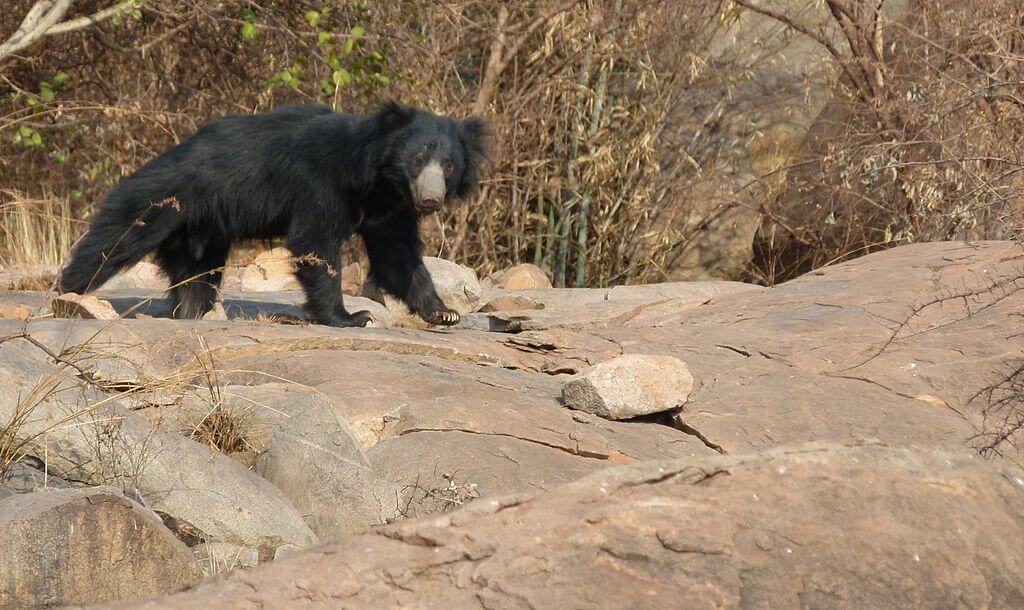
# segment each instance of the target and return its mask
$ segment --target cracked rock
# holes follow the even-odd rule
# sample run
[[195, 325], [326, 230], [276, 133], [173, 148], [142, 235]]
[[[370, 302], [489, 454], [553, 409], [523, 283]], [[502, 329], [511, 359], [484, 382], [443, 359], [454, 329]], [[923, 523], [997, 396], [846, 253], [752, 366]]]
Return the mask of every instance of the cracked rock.
[[628, 354], [594, 366], [564, 384], [562, 394], [566, 406], [591, 413], [607, 419], [622, 420], [671, 410], [684, 405], [693, 387], [693, 378], [686, 364], [671, 356]]
[[202, 571], [189, 549], [166, 528], [156, 514], [133, 502], [111, 488], [52, 489], [16, 495], [0, 502], [0, 608], [82, 605], [166, 593], [182, 589], [198, 581]]

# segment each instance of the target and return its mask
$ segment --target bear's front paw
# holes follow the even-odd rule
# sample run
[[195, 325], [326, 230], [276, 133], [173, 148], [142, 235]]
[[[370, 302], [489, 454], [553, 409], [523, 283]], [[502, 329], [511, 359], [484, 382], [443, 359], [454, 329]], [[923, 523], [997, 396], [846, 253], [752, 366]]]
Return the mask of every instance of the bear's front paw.
[[427, 315], [423, 316], [427, 322], [434, 325], [451, 326], [456, 324], [461, 320], [460, 316], [456, 311], [450, 310], [443, 310], [430, 312]]

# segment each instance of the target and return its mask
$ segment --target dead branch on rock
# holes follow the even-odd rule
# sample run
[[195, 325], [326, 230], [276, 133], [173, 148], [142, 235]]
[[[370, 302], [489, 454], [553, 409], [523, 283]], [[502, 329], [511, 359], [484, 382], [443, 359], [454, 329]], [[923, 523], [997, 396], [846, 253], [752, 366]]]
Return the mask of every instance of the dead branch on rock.
[[1015, 362], [1002, 380], [979, 391], [968, 402], [979, 400], [985, 403], [982, 413], [984, 418], [982, 431], [971, 439], [982, 456], [987, 457], [999, 456], [1004, 458], [1007, 450], [1018, 450], [1017, 441], [1024, 430], [1024, 358]]
[[[967, 287], [941, 293], [930, 299], [913, 306], [905, 318], [898, 321], [891, 321], [894, 325], [888, 338], [882, 342], [878, 348], [861, 361], [851, 366], [833, 372], [842, 373], [861, 367], [884, 353], [896, 343], [947, 327], [970, 318], [994, 306], [1024, 289], [1024, 266], [1003, 277], [989, 279], [983, 286]], [[956, 316], [917, 330], [908, 330], [927, 310], [956, 302], [962, 302], [962, 312]]]

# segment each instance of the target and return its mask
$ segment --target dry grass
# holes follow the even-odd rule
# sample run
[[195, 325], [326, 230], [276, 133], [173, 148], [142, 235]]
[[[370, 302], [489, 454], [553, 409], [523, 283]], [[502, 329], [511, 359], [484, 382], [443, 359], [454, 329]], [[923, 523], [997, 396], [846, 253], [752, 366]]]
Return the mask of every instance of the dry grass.
[[400, 518], [411, 518], [420, 517], [440, 512], [447, 512], [458, 509], [471, 501], [480, 497], [476, 484], [462, 480], [458, 472], [446, 473], [439, 473], [435, 470], [433, 474], [433, 483], [425, 484], [418, 478], [414, 483], [406, 485], [399, 492], [399, 505], [398, 514]]
[[35, 199], [17, 191], [5, 190], [0, 192], [0, 266], [17, 267], [39, 264], [58, 265], [63, 263], [73, 244], [84, 231], [86, 224], [76, 216], [68, 199]]

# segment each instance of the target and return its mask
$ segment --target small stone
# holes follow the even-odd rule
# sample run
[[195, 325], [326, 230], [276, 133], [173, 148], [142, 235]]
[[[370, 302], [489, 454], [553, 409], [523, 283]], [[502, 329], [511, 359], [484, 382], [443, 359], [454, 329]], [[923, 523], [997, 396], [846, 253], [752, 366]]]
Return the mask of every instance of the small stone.
[[53, 299], [51, 307], [55, 318], [75, 318], [105, 320], [113, 320], [118, 319], [119, 315], [109, 302], [90, 295], [79, 295], [75, 293], [64, 293]]
[[0, 319], [10, 319], [27, 320], [31, 314], [31, 310], [27, 307], [19, 305], [5, 304], [0, 304]]
[[522, 290], [552, 288], [552, 284], [543, 270], [536, 266], [528, 263], [524, 263], [494, 274], [489, 278], [494, 287], [510, 290]]
[[514, 294], [506, 294], [495, 297], [482, 306], [479, 311], [485, 313], [501, 311], [522, 310], [532, 310], [543, 309], [544, 305], [533, 299], [524, 295]]
[[622, 420], [678, 408], [685, 403], [693, 387], [693, 379], [685, 363], [671, 356], [627, 354], [591, 367], [563, 385], [563, 398], [566, 406], [591, 413], [607, 419]]
[[202, 320], [213, 321], [224, 321], [228, 320], [226, 312], [222, 303], [217, 301], [209, 311], [202, 316]]

